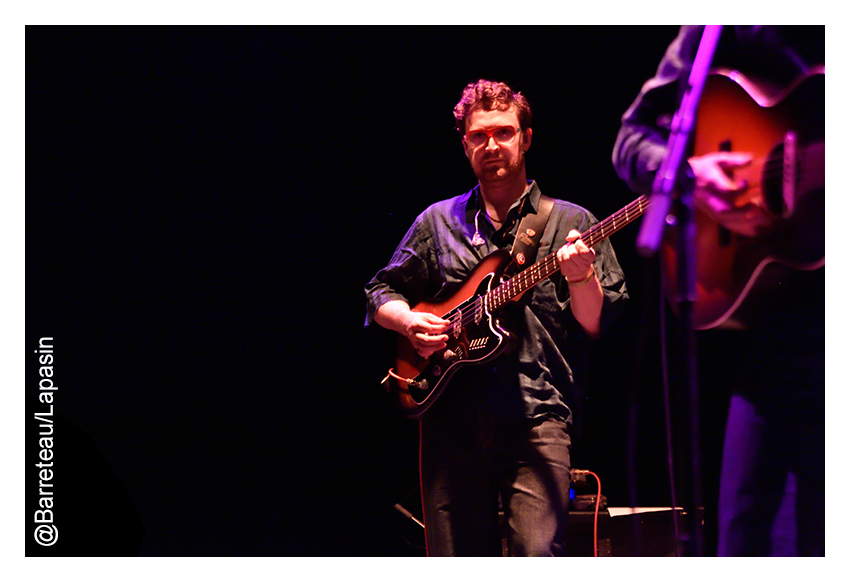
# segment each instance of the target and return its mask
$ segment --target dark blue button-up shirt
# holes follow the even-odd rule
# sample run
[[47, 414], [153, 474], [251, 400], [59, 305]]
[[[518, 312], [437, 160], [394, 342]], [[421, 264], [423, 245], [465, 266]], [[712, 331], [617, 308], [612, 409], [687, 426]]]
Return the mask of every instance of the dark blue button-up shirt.
[[[568, 285], [560, 272], [539, 283], [516, 303], [508, 305], [496, 314], [502, 324], [516, 336], [516, 347], [489, 364], [467, 367], [452, 378], [441, 400], [454, 399], [453, 393], [510, 421], [550, 414], [571, 422], [570, 404], [576, 393], [576, 377], [587, 370], [588, 338], [572, 314]], [[391, 300], [403, 300], [412, 305], [424, 300], [431, 301], [452, 298], [481, 260], [496, 249], [510, 249], [523, 215], [537, 210], [541, 192], [534, 181], [512, 207], [503, 226], [497, 231], [482, 210], [478, 185], [463, 195], [433, 204], [419, 215], [398, 246], [389, 262], [365, 287], [367, 302], [367, 325], [371, 324], [378, 307]], [[601, 328], [604, 334], [627, 297], [624, 276], [609, 240], [596, 244], [595, 269], [604, 293]], [[572, 203], [556, 200], [538, 247], [537, 260], [542, 259], [563, 245], [570, 230], [584, 232], [598, 221], [590, 212]], [[473, 245], [476, 231], [484, 244]]]

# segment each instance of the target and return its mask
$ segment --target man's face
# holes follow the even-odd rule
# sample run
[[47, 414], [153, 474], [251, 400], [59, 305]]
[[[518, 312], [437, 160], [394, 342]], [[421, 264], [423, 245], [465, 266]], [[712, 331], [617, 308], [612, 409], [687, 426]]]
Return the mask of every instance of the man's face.
[[[516, 109], [512, 108], [506, 111], [492, 110], [474, 110], [468, 117], [466, 123], [466, 133], [464, 137], [464, 148], [476, 177], [484, 184], [496, 184], [514, 179], [525, 170], [524, 155], [530, 145], [531, 135], [530, 128], [524, 134], [519, 130], [520, 126]], [[513, 132], [512, 138], [507, 136]]]

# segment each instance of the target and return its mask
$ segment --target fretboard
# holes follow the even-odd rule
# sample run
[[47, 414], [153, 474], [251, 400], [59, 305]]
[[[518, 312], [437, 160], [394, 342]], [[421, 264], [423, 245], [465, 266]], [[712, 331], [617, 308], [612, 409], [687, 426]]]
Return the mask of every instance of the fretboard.
[[[484, 304], [486, 309], [491, 312], [498, 310], [510, 301], [528, 290], [541, 281], [553, 275], [560, 270], [557, 250], [489, 291], [484, 297]], [[641, 196], [622, 209], [592, 227], [582, 234], [581, 238], [588, 247], [592, 247], [620, 230], [641, 216], [647, 210], [649, 199], [645, 196]]]

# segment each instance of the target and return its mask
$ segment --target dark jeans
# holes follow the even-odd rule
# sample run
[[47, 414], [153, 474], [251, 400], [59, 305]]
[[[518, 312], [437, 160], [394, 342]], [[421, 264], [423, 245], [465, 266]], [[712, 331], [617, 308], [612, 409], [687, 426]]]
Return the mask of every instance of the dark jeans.
[[787, 278], [764, 305], [761, 320], [748, 331], [710, 331], [701, 337], [701, 358], [708, 364], [702, 371], [701, 388], [705, 391], [729, 389], [730, 398], [719, 479], [717, 554], [721, 556], [764, 556], [779, 555], [824, 556], [825, 550], [825, 312], [824, 270]]
[[[822, 404], [814, 403], [815, 413], [808, 411], [805, 402], [798, 401], [782, 412], [770, 411], [766, 412], [741, 395], [734, 395], [731, 401], [724, 448], [720, 490], [718, 555], [723, 556], [763, 556], [780, 555], [825, 556], [824, 436], [822, 415], [819, 423], [805, 421], [823, 414]], [[789, 493], [792, 497], [794, 519], [777, 522], [783, 497]], [[784, 535], [797, 540], [794, 548], [774, 548], [773, 539], [778, 527]], [[796, 487], [786, 487], [791, 474], [796, 478]]]
[[564, 555], [565, 528], [569, 511], [570, 475], [570, 438], [566, 423], [559, 419], [544, 417], [508, 426], [497, 418], [482, 412], [470, 412], [456, 415], [427, 417], [421, 423], [420, 464], [428, 556], [502, 556], [499, 508], [500, 496], [507, 527], [508, 554], [512, 556], [529, 556]]
[[[824, 555], [825, 489], [825, 385], [823, 289], [815, 285], [811, 291], [794, 295], [798, 308], [784, 307], [775, 314], [773, 325], [741, 334], [730, 334], [726, 337], [724, 359], [728, 384], [732, 391], [723, 449], [718, 510], [718, 554], [722, 556]], [[783, 512], [783, 497], [788, 494], [793, 511]], [[774, 537], [778, 541], [789, 538], [797, 544], [773, 545]]]

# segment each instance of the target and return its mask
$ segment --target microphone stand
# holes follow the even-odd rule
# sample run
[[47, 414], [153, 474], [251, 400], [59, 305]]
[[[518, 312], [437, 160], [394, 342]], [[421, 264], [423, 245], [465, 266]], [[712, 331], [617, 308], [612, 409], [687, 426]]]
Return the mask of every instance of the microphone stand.
[[[696, 343], [692, 314], [695, 297], [695, 226], [693, 218], [693, 196], [694, 180], [686, 156], [693, 132], [696, 112], [722, 27], [714, 25], [705, 27], [690, 73], [687, 87], [678, 110], [674, 116], [665, 156], [655, 178], [648, 208], [637, 239], [637, 250], [644, 258], [652, 257], [657, 253], [667, 224], [671, 223], [678, 225], [678, 286], [676, 300], [680, 307], [680, 319], [686, 334], [685, 343], [686, 380], [688, 385], [690, 434], [689, 434], [692, 499], [682, 505], [689, 523], [689, 555], [703, 555], [702, 507], [699, 434], [699, 389], [698, 385]], [[676, 545], [680, 556], [683, 551], [683, 540], [679, 539]], [[675, 501], [673, 507], [674, 520], [678, 520]], [[676, 209], [671, 216], [671, 208]]]

